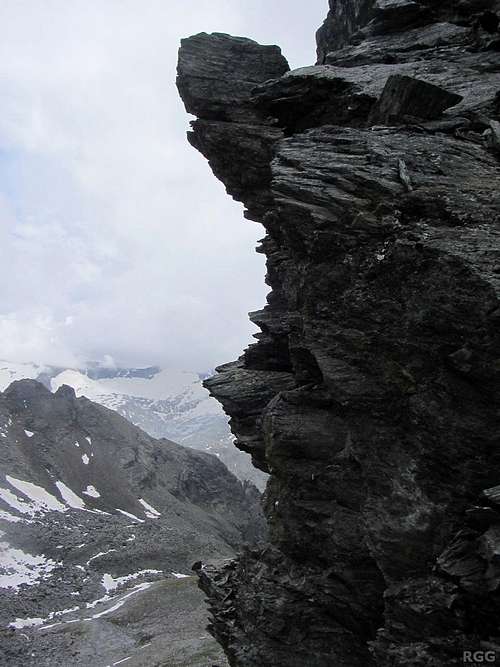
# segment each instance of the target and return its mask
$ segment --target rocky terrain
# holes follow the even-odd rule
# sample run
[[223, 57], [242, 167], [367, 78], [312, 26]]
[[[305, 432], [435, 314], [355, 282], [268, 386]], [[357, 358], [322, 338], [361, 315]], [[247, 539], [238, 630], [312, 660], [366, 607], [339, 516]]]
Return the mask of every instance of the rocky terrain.
[[140, 368], [124, 368], [106, 367], [101, 364], [90, 363], [83, 369], [62, 368], [26, 363], [16, 363], [3, 360], [0, 364], [0, 392], [14, 381], [27, 378], [36, 379], [55, 392], [63, 383], [72, 387], [78, 397], [83, 396], [117, 412], [155, 438], [166, 438], [182, 445], [208, 452], [218, 456], [231, 471], [242, 480], [250, 480], [263, 490], [268, 476], [253, 467], [249, 456], [233, 447], [233, 439], [228, 424], [228, 420], [220, 405], [203, 386], [200, 375], [190, 372], [156, 367]]
[[247, 218], [262, 223], [266, 233], [258, 250], [267, 256], [268, 304], [250, 317], [261, 329], [256, 342], [235, 362], [224, 365], [206, 385], [228, 412], [238, 448], [250, 453], [257, 468], [271, 473], [264, 507], [271, 535], [267, 547], [244, 551], [234, 562], [200, 572], [201, 586], [211, 599], [211, 631], [223, 646], [232, 667], [294, 667], [441, 666], [462, 664], [465, 650], [500, 660], [500, 463], [499, 302], [500, 278], [500, 67], [499, 2], [495, 0], [330, 0], [330, 12], [318, 35], [318, 64], [292, 71], [278, 48], [223, 34], [200, 34], [183, 40], [179, 55], [178, 87], [187, 111], [197, 117], [187, 138], [204, 155], [230, 195], [245, 204]]
[[170, 441], [154, 439], [116, 413], [83, 397], [77, 398], [72, 388], [63, 385], [54, 393], [35, 380], [14, 381], [0, 396], [0, 587], [3, 601], [0, 610], [0, 663], [8, 666], [77, 664], [86, 667], [102, 667], [128, 659], [131, 665], [205, 665], [209, 655], [220, 662], [220, 651], [204, 631], [206, 609], [201, 595], [194, 588], [191, 567], [195, 561], [230, 558], [240, 544], [261, 541], [264, 526], [259, 505], [260, 496], [255, 486], [240, 482], [215, 456], [180, 446]]

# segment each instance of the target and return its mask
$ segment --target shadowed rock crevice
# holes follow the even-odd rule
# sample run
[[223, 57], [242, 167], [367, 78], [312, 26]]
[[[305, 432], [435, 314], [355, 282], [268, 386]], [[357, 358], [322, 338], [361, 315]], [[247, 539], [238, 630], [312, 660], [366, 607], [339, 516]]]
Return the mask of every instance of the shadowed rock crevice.
[[[241, 38], [224, 37], [225, 56], [220, 56], [221, 36], [199, 35], [182, 42], [178, 82], [188, 111], [198, 116], [189, 139], [203, 153], [231, 195], [245, 204], [247, 217], [262, 223], [267, 233], [258, 250], [267, 257], [267, 282], [272, 289], [265, 308], [251, 316], [262, 332], [238, 361], [224, 366], [205, 384], [230, 415], [237, 446], [251, 453], [255, 465], [271, 474], [263, 505], [270, 530], [268, 547], [247, 552], [222, 569], [204, 568], [199, 577], [212, 605], [213, 629], [234, 667], [323, 667], [457, 665], [464, 650], [500, 649], [495, 551], [500, 543], [500, 525], [496, 507], [484, 490], [500, 485], [499, 418], [500, 161], [496, 141], [499, 120], [500, 60], [484, 12], [498, 12], [498, 2], [335, 1], [318, 36], [319, 65], [287, 72], [275, 50]], [[252, 53], [234, 74], [253, 88], [234, 80], [232, 90], [217, 101], [206, 95], [205, 63], [217, 60], [223, 80], [232, 46]], [[212, 104], [228, 107], [212, 115]]]

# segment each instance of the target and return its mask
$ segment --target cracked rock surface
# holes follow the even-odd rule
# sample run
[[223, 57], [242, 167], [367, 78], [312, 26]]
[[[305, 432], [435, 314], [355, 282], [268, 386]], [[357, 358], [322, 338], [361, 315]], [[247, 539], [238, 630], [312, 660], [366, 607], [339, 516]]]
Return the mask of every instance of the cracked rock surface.
[[261, 222], [266, 232], [258, 251], [267, 256], [268, 304], [250, 317], [262, 330], [240, 359], [224, 366], [205, 384], [229, 414], [237, 446], [252, 455], [255, 466], [271, 474], [264, 503], [269, 530], [269, 545], [245, 552], [225, 567], [205, 567], [199, 580], [212, 605], [211, 631], [223, 646], [232, 667], [291, 667], [440, 666], [461, 664], [463, 650], [500, 651], [500, 500], [500, 360], [500, 207], [500, 38], [493, 17], [500, 9], [497, 1], [330, 0], [330, 12], [318, 35], [318, 64], [288, 72], [278, 49], [240, 38], [203, 34], [182, 40], [177, 83], [188, 112], [196, 116], [188, 141], [204, 155], [230, 195], [245, 204], [247, 218]]

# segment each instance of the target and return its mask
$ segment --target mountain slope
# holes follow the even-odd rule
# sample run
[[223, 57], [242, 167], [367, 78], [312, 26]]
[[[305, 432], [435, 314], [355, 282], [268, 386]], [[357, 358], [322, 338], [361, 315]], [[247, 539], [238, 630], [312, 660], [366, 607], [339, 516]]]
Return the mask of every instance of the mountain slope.
[[196, 373], [155, 367], [136, 369], [125, 368], [109, 369], [94, 364], [83, 370], [64, 369], [3, 361], [0, 365], [0, 390], [4, 389], [14, 380], [26, 378], [37, 379], [55, 392], [63, 384], [73, 387], [77, 396], [84, 396], [93, 401], [114, 410], [155, 438], [165, 437], [180, 444], [217, 455], [240, 479], [250, 479], [263, 490], [267, 477], [253, 468], [247, 455], [235, 449], [227, 418], [218, 402], [213, 399], [202, 385], [200, 378]]
[[[4, 603], [0, 610], [0, 625], [24, 632], [60, 620], [73, 619], [84, 610], [107, 604], [120, 591], [130, 590], [133, 595], [149, 588], [154, 581], [188, 574], [193, 561], [230, 556], [241, 541], [256, 541], [262, 534], [258, 492], [253, 486], [239, 482], [215, 456], [182, 447], [165, 439], [155, 440], [115, 412], [82, 397], [77, 399], [73, 390], [63, 385], [54, 393], [35, 380], [14, 381], [0, 397], [0, 586]], [[17, 658], [8, 652], [4, 664], [15, 665]], [[11, 642], [1, 642], [0, 650], [10, 651]]]

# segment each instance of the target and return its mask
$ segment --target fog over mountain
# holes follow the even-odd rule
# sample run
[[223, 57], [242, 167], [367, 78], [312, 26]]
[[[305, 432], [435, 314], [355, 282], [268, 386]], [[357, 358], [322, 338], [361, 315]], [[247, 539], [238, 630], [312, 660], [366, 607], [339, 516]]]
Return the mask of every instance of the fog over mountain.
[[257, 226], [242, 221], [242, 207], [226, 197], [222, 186], [214, 182], [203, 159], [188, 149], [184, 139], [187, 120], [175, 88], [176, 57], [181, 36], [204, 30], [249, 34], [263, 43], [279, 39], [296, 65], [310, 62], [314, 56], [313, 31], [324, 15], [325, 1], [310, 1], [306, 16], [300, 1], [200, 0], [191, 12], [181, 0], [138, 3], [134, 0], [21, 2], [4, 0], [0, 12], [0, 276], [3, 286], [0, 313], [0, 355], [10, 360], [76, 367], [88, 360], [113, 356], [120, 365], [134, 367], [151, 364], [197, 371], [213, 367], [238, 353], [255, 329], [247, 321], [247, 311], [261, 306], [266, 292], [263, 259], [252, 250], [263, 231]]

